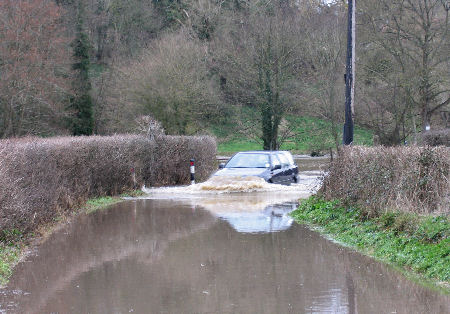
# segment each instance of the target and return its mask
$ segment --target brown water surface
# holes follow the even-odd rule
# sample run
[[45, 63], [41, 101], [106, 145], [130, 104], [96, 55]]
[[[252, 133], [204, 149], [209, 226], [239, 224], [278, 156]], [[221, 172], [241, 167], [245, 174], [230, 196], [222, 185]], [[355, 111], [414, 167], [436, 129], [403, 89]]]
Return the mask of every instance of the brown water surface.
[[133, 200], [115, 205], [106, 210], [81, 217], [54, 234], [22, 263], [18, 267], [8, 287], [0, 292], [0, 312], [23, 313], [294, 313], [447, 313], [450, 306], [449, 298], [416, 285], [398, 273], [368, 258], [335, 244], [303, 226], [293, 223], [287, 214], [296, 205], [285, 196], [282, 204], [277, 204], [278, 195], [216, 195], [205, 199], [198, 196], [185, 199], [174, 198]]
[[329, 156], [317, 157], [299, 156], [295, 156], [295, 162], [298, 166], [300, 172], [309, 171], [315, 171], [319, 170], [321, 171], [325, 171], [329, 165], [330, 161], [330, 157]]

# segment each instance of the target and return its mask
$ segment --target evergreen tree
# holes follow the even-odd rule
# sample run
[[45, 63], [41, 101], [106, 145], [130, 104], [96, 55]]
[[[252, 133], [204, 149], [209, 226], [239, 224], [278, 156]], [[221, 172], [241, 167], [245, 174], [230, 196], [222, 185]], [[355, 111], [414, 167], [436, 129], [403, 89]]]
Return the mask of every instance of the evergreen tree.
[[76, 77], [74, 78], [73, 85], [75, 94], [71, 97], [70, 104], [70, 108], [74, 113], [74, 114], [70, 122], [73, 135], [92, 135], [94, 126], [93, 109], [93, 102], [90, 93], [92, 88], [89, 75], [90, 63], [90, 56], [91, 46], [88, 37], [83, 28], [83, 1], [80, 1], [78, 11], [77, 32], [74, 41], [72, 42], [74, 63], [73, 63], [72, 67], [76, 72]]

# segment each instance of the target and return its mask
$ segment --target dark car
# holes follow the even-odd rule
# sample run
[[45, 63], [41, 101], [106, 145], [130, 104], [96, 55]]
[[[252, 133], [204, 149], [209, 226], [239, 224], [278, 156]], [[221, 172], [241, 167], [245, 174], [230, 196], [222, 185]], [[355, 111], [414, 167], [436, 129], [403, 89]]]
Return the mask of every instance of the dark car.
[[270, 183], [285, 184], [289, 185], [289, 184], [298, 182], [298, 168], [293, 159], [291, 154], [287, 151], [249, 151], [245, 152], [240, 152], [236, 154], [225, 164], [220, 164], [220, 170], [215, 173], [214, 176], [255, 176], [260, 177]]

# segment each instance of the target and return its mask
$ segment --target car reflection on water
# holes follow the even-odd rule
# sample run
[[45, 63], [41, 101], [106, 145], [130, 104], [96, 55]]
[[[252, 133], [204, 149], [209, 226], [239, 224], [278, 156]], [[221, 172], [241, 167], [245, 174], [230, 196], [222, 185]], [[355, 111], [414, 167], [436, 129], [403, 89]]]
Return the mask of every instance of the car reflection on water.
[[311, 176], [311, 180], [301, 179], [307, 184], [293, 184], [289, 186], [277, 184], [270, 184], [260, 177], [250, 176], [228, 176], [214, 176], [205, 182], [193, 185], [181, 187], [175, 187], [144, 189], [147, 195], [139, 198], [150, 199], [169, 199], [174, 202], [180, 202], [184, 204], [189, 204], [193, 208], [201, 208], [210, 212], [216, 217], [229, 223], [236, 232], [251, 233], [262, 233], [283, 231], [288, 229], [294, 223], [289, 213], [297, 207], [299, 199], [309, 197], [320, 182], [319, 176]]
[[235, 231], [242, 233], [266, 233], [283, 231], [289, 229], [293, 223], [293, 219], [288, 214], [295, 209], [297, 205], [294, 201], [281, 204], [275, 204], [267, 206], [262, 212], [235, 212], [218, 214], [219, 218], [228, 222]]
[[271, 190], [263, 192], [242, 193], [206, 194], [190, 194], [186, 193], [182, 194], [182, 198], [177, 198], [176, 193], [153, 193], [140, 198], [161, 199], [169, 199], [174, 202], [179, 202], [185, 204], [189, 204], [193, 209], [198, 208], [208, 211], [219, 219], [225, 221], [236, 231], [242, 233], [266, 233], [284, 231], [289, 229], [294, 222], [289, 213], [297, 208], [299, 198], [306, 198], [311, 193], [280, 185], [271, 185], [263, 181], [265, 185], [274, 188], [278, 187], [278, 190]]

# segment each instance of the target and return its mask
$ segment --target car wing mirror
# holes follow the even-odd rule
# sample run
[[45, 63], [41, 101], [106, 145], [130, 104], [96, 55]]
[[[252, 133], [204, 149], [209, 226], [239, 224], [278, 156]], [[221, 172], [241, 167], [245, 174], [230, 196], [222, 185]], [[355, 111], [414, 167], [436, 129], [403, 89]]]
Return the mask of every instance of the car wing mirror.
[[281, 169], [281, 165], [277, 164], [278, 165], [274, 165], [272, 169], [272, 170], [276, 170]]
[[219, 169], [221, 169], [225, 168], [225, 163], [220, 163], [219, 165]]

